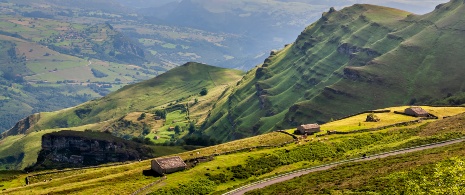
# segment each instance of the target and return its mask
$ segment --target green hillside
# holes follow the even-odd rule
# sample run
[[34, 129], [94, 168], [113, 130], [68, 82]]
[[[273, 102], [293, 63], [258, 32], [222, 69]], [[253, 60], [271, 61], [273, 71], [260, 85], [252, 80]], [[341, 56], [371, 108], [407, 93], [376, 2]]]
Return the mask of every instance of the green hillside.
[[219, 136], [224, 140], [236, 139], [275, 130], [296, 126], [300, 124], [314, 122], [323, 123], [354, 113], [381, 107], [414, 104], [426, 104], [462, 93], [464, 84], [462, 77], [465, 70], [462, 65], [465, 59], [461, 47], [465, 43], [462, 34], [465, 6], [462, 1], [455, 0], [440, 6], [431, 13], [421, 16], [394, 9], [370, 5], [356, 5], [337, 11], [333, 9], [323, 14], [322, 18], [305, 29], [294, 43], [279, 51], [272, 52], [269, 58], [260, 66], [248, 73], [229, 97], [225, 97], [222, 104], [214, 109], [205, 126], [207, 134]]
[[79, 126], [81, 125], [95, 123], [118, 118], [131, 112], [140, 111], [149, 111], [153, 112], [158, 109], [163, 109], [181, 102], [182, 101], [193, 101], [199, 94], [203, 87], [212, 90], [216, 88], [225, 88], [241, 78], [242, 72], [237, 70], [224, 69], [197, 63], [188, 63], [182, 66], [177, 67], [155, 78], [136, 84], [126, 86], [115, 92], [103, 98], [91, 101], [73, 108], [57, 112], [57, 117], [44, 118], [40, 120], [34, 129], [30, 131], [50, 128]]
[[[300, 194], [462, 194], [465, 190], [463, 185], [464, 163], [464, 146], [462, 142], [454, 145], [435, 149], [396, 156], [366, 162], [352, 163], [344, 165], [322, 172], [317, 172], [313, 173], [261, 189], [252, 191], [245, 194], [252, 195], [281, 194], [285, 195]], [[308, 185], [302, 185], [303, 182]]]
[[[0, 160], [10, 157], [11, 161], [2, 165], [14, 169], [22, 169], [36, 161], [38, 151], [40, 150], [41, 136], [47, 133], [63, 130], [72, 130], [79, 131], [90, 130], [103, 131], [107, 130], [120, 137], [128, 139], [136, 138], [155, 143], [175, 142], [182, 137], [188, 134], [193, 134], [186, 129], [191, 122], [196, 129], [209, 114], [217, 99], [226, 94], [225, 90], [235, 84], [242, 77], [243, 72], [238, 70], [224, 69], [197, 63], [188, 63], [182, 66], [177, 67], [155, 78], [139, 83], [126, 86], [117, 91], [110, 94], [104, 98], [93, 100], [75, 107], [53, 112], [45, 112], [30, 116], [25, 120], [20, 122], [13, 128], [2, 134], [0, 144]], [[156, 110], [166, 112], [166, 118], [159, 120], [155, 119]], [[181, 126], [181, 132], [169, 131], [169, 127]], [[205, 95], [199, 95], [204, 87], [209, 92]], [[158, 135], [161, 139], [155, 139]]]
[[[383, 152], [447, 140], [465, 136], [461, 121], [465, 120], [464, 108], [434, 107], [427, 108], [433, 114], [440, 116], [449, 116], [462, 113], [445, 119], [423, 120], [419, 122], [385, 128], [376, 129], [366, 132], [354, 132], [350, 134], [338, 135], [323, 135], [318, 137], [314, 135], [296, 140], [291, 136], [282, 132], [275, 132], [177, 154], [186, 161], [202, 157], [212, 157], [212, 159], [180, 172], [167, 175], [166, 179], [159, 181], [162, 177], [149, 175], [150, 160], [125, 164], [85, 169], [58, 171], [53, 170], [49, 171], [26, 173], [5, 172], [10, 178], [0, 181], [7, 194], [22, 194], [26, 192], [36, 194], [59, 193], [76, 194], [117, 192], [123, 194], [129, 194], [143, 188], [142, 193], [163, 194], [219, 194], [257, 180], [296, 170], [362, 156], [362, 154], [377, 154]], [[344, 189], [357, 189], [363, 186], [358, 182], [370, 176], [356, 170], [380, 170], [372, 177], [390, 175], [394, 176], [389, 178], [381, 177], [376, 180], [364, 182], [372, 186], [380, 185], [380, 181], [390, 181], [389, 186], [402, 179], [398, 173], [417, 168], [429, 167], [439, 164], [448, 163], [447, 159], [463, 155], [463, 143], [455, 145], [398, 156], [381, 160], [348, 164], [323, 173], [331, 177], [312, 179], [315, 183], [319, 182], [325, 185], [340, 185], [328, 189], [335, 192]], [[325, 124], [321, 128], [340, 126], [354, 120], [361, 122], [357, 115], [346, 119]], [[300, 188], [312, 193], [321, 188], [310, 188], [314, 185], [296, 188], [295, 181], [289, 184], [282, 184], [288, 186], [287, 190], [297, 192]], [[386, 120], [393, 118], [389, 124], [403, 122], [404, 118], [396, 118], [392, 111], [381, 119]], [[24, 186], [25, 176], [29, 176], [30, 185]], [[316, 174], [310, 174], [299, 179], [315, 178]], [[374, 127], [383, 127], [386, 123], [375, 123]], [[428, 170], [418, 173], [422, 176], [427, 176]], [[390, 108], [394, 111], [402, 109], [402, 107]]]

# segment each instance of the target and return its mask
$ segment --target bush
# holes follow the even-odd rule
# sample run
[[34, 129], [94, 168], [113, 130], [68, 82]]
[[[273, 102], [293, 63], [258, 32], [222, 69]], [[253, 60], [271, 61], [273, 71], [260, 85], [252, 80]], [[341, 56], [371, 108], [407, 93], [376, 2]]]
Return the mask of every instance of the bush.
[[138, 118], [137, 120], [141, 120], [145, 119], [146, 115], [146, 113], [142, 113]]
[[208, 94], [208, 89], [206, 88], [202, 88], [201, 92], [200, 93], [201, 96], [204, 96]]

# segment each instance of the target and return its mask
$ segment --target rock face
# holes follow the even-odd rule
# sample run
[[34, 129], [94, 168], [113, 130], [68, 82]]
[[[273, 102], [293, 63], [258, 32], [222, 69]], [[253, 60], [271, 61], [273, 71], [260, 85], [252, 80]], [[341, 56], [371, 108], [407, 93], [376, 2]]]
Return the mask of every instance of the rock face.
[[60, 131], [55, 133], [45, 134], [42, 138], [42, 149], [39, 154], [35, 169], [50, 168], [83, 167], [84, 166], [97, 165], [112, 162], [120, 162], [136, 160], [149, 158], [151, 153], [151, 149], [142, 145], [119, 138], [107, 133], [95, 132]]
[[4, 136], [5, 137], [13, 135], [26, 134], [28, 130], [32, 127], [38, 122], [40, 118], [40, 114], [33, 114], [17, 122], [15, 126], [7, 131], [5, 133], [1, 134], [0, 138], [1, 140]]

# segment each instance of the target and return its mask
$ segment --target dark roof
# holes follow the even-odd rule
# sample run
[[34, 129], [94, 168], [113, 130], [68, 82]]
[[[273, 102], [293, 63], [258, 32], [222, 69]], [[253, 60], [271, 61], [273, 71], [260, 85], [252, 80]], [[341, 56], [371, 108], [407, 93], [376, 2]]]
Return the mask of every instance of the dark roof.
[[422, 108], [420, 107], [411, 107], [406, 109], [410, 109], [414, 112], [419, 115], [427, 114], [429, 113]]
[[187, 166], [184, 162], [179, 156], [174, 156], [176, 157], [171, 157], [159, 159], [155, 159], [158, 165], [159, 164], [162, 169], [168, 169], [181, 167], [185, 167]]
[[301, 125], [302, 128], [307, 129], [313, 129], [321, 127], [317, 124], [304, 124], [306, 125]]

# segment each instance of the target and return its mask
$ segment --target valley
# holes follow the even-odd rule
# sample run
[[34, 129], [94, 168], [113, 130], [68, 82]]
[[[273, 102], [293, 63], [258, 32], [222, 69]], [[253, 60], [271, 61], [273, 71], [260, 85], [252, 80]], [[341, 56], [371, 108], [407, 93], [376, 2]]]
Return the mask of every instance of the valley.
[[[141, 1], [86, 1], [90, 8], [85, 8], [79, 3], [57, 0], [19, 1], [1, 0], [0, 5], [0, 134], [0, 193], [13, 194], [222, 194], [236, 191], [278, 177], [280, 182], [265, 184], [245, 194], [323, 194], [366, 193], [396, 194], [421, 193], [465, 193], [463, 178], [463, 151], [465, 104], [463, 39], [465, 8], [464, 0], [453, 0], [436, 6], [433, 11], [420, 15], [394, 8], [365, 4], [347, 6], [341, 1], [325, 11], [317, 21], [306, 27], [291, 44], [281, 42], [296, 28], [312, 18], [325, 6], [302, 1], [255, 1], [243, 0], [222, 4], [207, 0], [182, 0], [155, 7], [140, 7]], [[152, 166], [164, 157], [176, 157], [166, 162], [183, 164], [175, 173], [158, 174]], [[274, 43], [259, 44], [265, 39]], [[252, 27], [260, 30], [248, 32]], [[295, 10], [287, 15], [285, 10]]]

